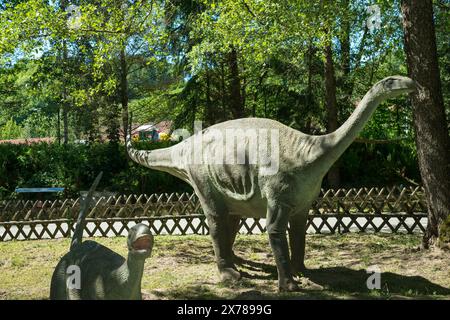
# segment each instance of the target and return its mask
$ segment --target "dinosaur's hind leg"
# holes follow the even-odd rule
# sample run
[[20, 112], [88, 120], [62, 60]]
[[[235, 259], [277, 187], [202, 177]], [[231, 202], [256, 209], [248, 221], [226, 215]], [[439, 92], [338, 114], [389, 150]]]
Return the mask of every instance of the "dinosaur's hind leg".
[[216, 260], [222, 281], [234, 281], [240, 279], [241, 275], [237, 270], [233, 262], [232, 241], [232, 232], [230, 224], [229, 216], [227, 212], [222, 212], [218, 214], [215, 212], [213, 213], [207, 212], [204, 208], [207, 219], [209, 228], [213, 243]]
[[214, 192], [214, 189], [208, 185], [208, 181], [194, 180], [192, 184], [197, 195], [207, 220], [209, 231], [212, 241], [217, 264], [222, 281], [235, 281], [240, 279], [241, 275], [237, 270], [234, 264], [234, 257], [232, 247], [234, 240], [235, 232], [231, 225], [234, 218], [231, 218], [227, 207], [221, 196]]
[[296, 291], [299, 289], [293, 278], [289, 256], [289, 249], [286, 234], [289, 219], [290, 209], [280, 204], [272, 203], [274, 204], [269, 205], [267, 215], [267, 230], [271, 247], [275, 258], [278, 272], [278, 283], [280, 291]]
[[293, 273], [296, 274], [306, 271], [306, 268], [304, 263], [305, 251], [305, 243], [306, 227], [307, 223], [308, 213], [301, 212], [297, 214], [290, 217], [289, 224], [290, 225], [289, 232], [289, 239], [291, 251], [291, 264]]

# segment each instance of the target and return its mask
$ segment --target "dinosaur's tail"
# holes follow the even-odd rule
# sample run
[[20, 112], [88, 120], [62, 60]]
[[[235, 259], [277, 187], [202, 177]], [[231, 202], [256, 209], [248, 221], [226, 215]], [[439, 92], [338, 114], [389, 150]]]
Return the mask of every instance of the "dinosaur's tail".
[[154, 169], [164, 171], [170, 170], [172, 168], [178, 168], [177, 163], [173, 161], [172, 156], [170, 148], [165, 148], [150, 150], [138, 150], [133, 147], [131, 141], [131, 135], [129, 131], [126, 138], [126, 149], [130, 159], [136, 162], [141, 165]]
[[74, 249], [78, 245], [82, 243], [82, 239], [83, 231], [85, 227], [85, 218], [90, 206], [92, 200], [93, 194], [104, 172], [100, 172], [93, 183], [89, 191], [84, 200], [80, 198], [80, 212], [78, 217], [76, 227], [72, 239], [70, 250]]

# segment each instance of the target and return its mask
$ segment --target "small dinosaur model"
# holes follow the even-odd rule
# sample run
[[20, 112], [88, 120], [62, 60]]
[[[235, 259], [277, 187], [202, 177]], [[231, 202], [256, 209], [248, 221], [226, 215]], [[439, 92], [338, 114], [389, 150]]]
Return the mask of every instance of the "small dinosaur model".
[[[56, 267], [51, 280], [50, 300], [98, 300], [102, 299], [113, 300], [141, 300], [141, 282], [145, 260], [150, 256], [153, 244], [153, 237], [148, 227], [143, 224], [137, 224], [130, 228], [127, 241], [128, 249], [128, 255], [127, 259], [104, 246], [93, 241], [82, 241], [82, 235], [85, 224], [85, 217], [93, 192], [101, 177], [100, 173], [82, 204], [69, 252], [64, 255]], [[77, 269], [79, 278], [75, 278]]]
[[[408, 78], [399, 76], [391, 76], [375, 84], [366, 94], [353, 113], [343, 125], [334, 132], [319, 136], [305, 134], [273, 120], [260, 118], [247, 118], [232, 120], [217, 124], [203, 130], [171, 147], [154, 150], [137, 150], [132, 147], [130, 136], [127, 137], [127, 151], [131, 159], [144, 166], [169, 173], [189, 183], [197, 195], [207, 219], [213, 243], [218, 268], [223, 280], [241, 278], [234, 264], [232, 248], [240, 216], [249, 217], [266, 218], [266, 225], [270, 243], [278, 270], [278, 284], [280, 291], [292, 291], [299, 290], [293, 276], [304, 269], [305, 237], [308, 214], [311, 204], [319, 194], [322, 181], [327, 172], [354, 140], [382, 101], [415, 90], [415, 82]], [[290, 256], [286, 232], [289, 223], [289, 227]], [[268, 143], [269, 132], [271, 138]]]

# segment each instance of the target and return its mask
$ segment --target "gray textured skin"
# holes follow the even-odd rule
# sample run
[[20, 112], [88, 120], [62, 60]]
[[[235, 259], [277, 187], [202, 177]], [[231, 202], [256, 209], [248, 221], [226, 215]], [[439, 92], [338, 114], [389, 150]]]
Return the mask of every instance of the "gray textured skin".
[[[153, 237], [148, 227], [143, 224], [138, 224], [130, 228], [127, 241], [129, 253], [127, 259], [104, 246], [93, 241], [82, 242], [82, 232], [85, 225], [84, 218], [95, 188], [101, 175], [99, 175], [82, 206], [78, 221], [69, 252], [64, 255], [56, 267], [51, 280], [50, 300], [99, 300], [103, 299], [114, 300], [141, 300], [141, 282], [145, 259], [150, 256], [153, 243]], [[81, 273], [81, 289], [72, 289], [67, 286], [67, 279], [69, 275], [65, 273], [70, 265], [79, 266]]]
[[[305, 232], [308, 213], [311, 205], [318, 195], [323, 177], [330, 168], [355, 139], [380, 103], [385, 100], [415, 90], [415, 83], [408, 77], [393, 76], [384, 79], [373, 86], [364, 97], [348, 120], [336, 131], [327, 135], [315, 136], [304, 134], [273, 120], [257, 118], [244, 118], [220, 123], [202, 131], [204, 139], [203, 151], [210, 160], [223, 145], [217, 142], [210, 133], [213, 128], [225, 134], [225, 129], [275, 129], [279, 131], [279, 171], [273, 175], [263, 175], [259, 164], [214, 164], [210, 163], [194, 164], [189, 160], [199, 151], [195, 147], [195, 135], [172, 147], [149, 151], [132, 149], [130, 137], [127, 137], [127, 150], [130, 158], [140, 164], [150, 168], [167, 172], [182, 179], [191, 185], [199, 198], [207, 219], [211, 234], [218, 268], [223, 280], [237, 280], [241, 276], [234, 266], [232, 248], [240, 216], [265, 218], [271, 247], [276, 261], [280, 291], [293, 291], [299, 289], [292, 276], [304, 269]], [[253, 143], [248, 136], [244, 136], [239, 142], [247, 147]], [[291, 253], [290, 258], [286, 232], [289, 223], [290, 227], [289, 238]], [[173, 154], [187, 161], [172, 161]]]

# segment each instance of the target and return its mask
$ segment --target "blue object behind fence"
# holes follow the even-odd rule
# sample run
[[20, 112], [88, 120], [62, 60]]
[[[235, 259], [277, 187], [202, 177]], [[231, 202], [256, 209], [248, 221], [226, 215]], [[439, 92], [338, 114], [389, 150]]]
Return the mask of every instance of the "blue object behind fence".
[[53, 192], [63, 192], [65, 188], [60, 188], [54, 187], [56, 188], [16, 188], [15, 191], [17, 193], [36, 193]]

